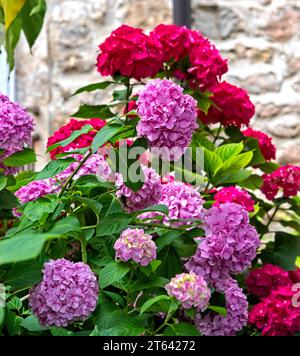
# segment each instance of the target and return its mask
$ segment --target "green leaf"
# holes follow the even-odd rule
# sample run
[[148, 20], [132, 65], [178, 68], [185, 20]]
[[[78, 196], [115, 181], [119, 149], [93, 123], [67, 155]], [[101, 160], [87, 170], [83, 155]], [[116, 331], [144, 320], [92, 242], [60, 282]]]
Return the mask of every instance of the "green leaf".
[[105, 216], [100, 222], [96, 230], [97, 236], [102, 236], [111, 235], [119, 233], [126, 228], [127, 228], [133, 218], [134, 217], [124, 213], [123, 214], [119, 213], [115, 213], [108, 216]]
[[245, 188], [253, 190], [260, 189], [261, 186], [263, 182], [263, 180], [260, 176], [253, 174], [248, 178], [240, 182], [240, 186]]
[[222, 160], [224, 162], [238, 155], [242, 151], [244, 147], [243, 143], [239, 142], [241, 143], [235, 144], [226, 144], [218, 147], [215, 151]]
[[14, 297], [8, 302], [7, 303], [7, 308], [10, 310], [15, 310], [19, 311], [22, 307], [22, 302], [19, 297], [14, 296], [16, 297]]
[[107, 291], [103, 291], [103, 293], [104, 293], [109, 297], [115, 302], [121, 306], [124, 307], [125, 302], [124, 298], [120, 295], [119, 294]]
[[226, 136], [227, 134], [230, 138], [232, 142], [234, 142], [238, 143], [244, 140], [245, 138], [245, 136], [241, 133], [240, 129], [237, 128], [233, 126], [230, 126], [225, 129]]
[[47, 6], [45, 0], [26, 0], [25, 4], [22, 9], [20, 13], [20, 17], [22, 20], [22, 28], [30, 48], [32, 47], [41, 31], [43, 24]]
[[20, 205], [17, 199], [14, 195], [13, 193], [6, 189], [4, 189], [0, 191], [0, 208], [7, 209], [11, 209]]
[[58, 147], [64, 147], [70, 144], [71, 143], [83, 134], [86, 134], [95, 129], [90, 125], [89, 124], [84, 126], [79, 130], [74, 131], [70, 136], [70, 137], [67, 138], [48, 147], [46, 152], [49, 152]]
[[91, 147], [93, 151], [93, 152], [97, 152], [97, 150], [110, 140], [112, 137], [116, 135], [121, 128], [122, 128], [123, 124], [115, 123], [104, 126], [96, 135], [92, 143]]
[[208, 149], [209, 151], [213, 151], [215, 150], [215, 146], [214, 145], [203, 133], [197, 132], [193, 135], [192, 146], [199, 147], [204, 147]]
[[76, 162], [77, 161], [73, 158], [67, 158], [63, 159], [59, 159], [51, 161], [43, 168], [43, 170], [38, 173], [35, 179], [36, 180], [42, 180], [54, 177], [55, 176], [63, 171], [67, 168], [74, 162]]
[[79, 196], [73, 196], [73, 200], [81, 203], [88, 207], [96, 216], [98, 216], [102, 209], [102, 205], [97, 201], [93, 199], [88, 198]]
[[250, 163], [251, 166], [255, 166], [260, 164], [265, 163], [265, 159], [260, 149], [259, 145], [258, 140], [253, 138], [247, 137], [245, 141], [245, 150], [248, 151], [252, 151], [253, 153], [253, 157]]
[[226, 317], [227, 316], [227, 312], [226, 308], [218, 306], [210, 306], [212, 305], [208, 306], [208, 310], [209, 309], [217, 313], [222, 316]]
[[281, 267], [286, 270], [294, 270], [296, 262], [297, 257], [300, 256], [300, 235], [292, 235], [287, 233], [281, 232], [277, 232], [275, 235], [275, 240], [273, 256], [273, 263]]
[[113, 93], [113, 97], [114, 101], [120, 101], [122, 102], [127, 100], [127, 88], [125, 89], [119, 90], [115, 90]]
[[97, 118], [106, 119], [114, 117], [116, 115], [110, 110], [109, 106], [105, 105], [92, 105], [82, 104], [77, 112], [71, 115], [71, 117], [82, 118]]
[[228, 171], [218, 174], [213, 180], [214, 184], [217, 185], [225, 184], [230, 183], [237, 183], [242, 184], [240, 183], [251, 176], [252, 172], [251, 170], [240, 170], [236, 172], [232, 172]]
[[53, 336], [73, 336], [75, 335], [74, 332], [67, 330], [63, 328], [53, 327], [50, 328], [51, 334]]
[[227, 171], [233, 172], [245, 167], [251, 162], [253, 156], [253, 152], [246, 152], [233, 157], [224, 162], [221, 166], [217, 168], [214, 174], [216, 176], [221, 173], [223, 173]]
[[7, 314], [7, 326], [8, 332], [10, 336], [20, 335], [21, 331], [21, 324], [23, 320], [24, 319], [19, 316], [17, 316], [14, 312], [8, 311]]
[[32, 332], [37, 332], [46, 330], [49, 329], [40, 325], [39, 321], [36, 316], [32, 315], [31, 315], [24, 319], [23, 319], [20, 325], [24, 328]]
[[49, 199], [45, 196], [34, 201], [27, 203], [26, 206], [24, 210], [24, 216], [26, 216], [29, 220], [33, 221], [37, 221], [39, 220], [46, 214], [48, 215], [54, 212], [57, 207], [59, 203], [59, 201], [55, 199]]
[[12, 290], [19, 290], [37, 284], [41, 279], [41, 267], [35, 262], [31, 262], [27, 262], [19, 263], [13, 266], [9, 271], [6, 278], [6, 284], [11, 286]]
[[184, 232], [185, 231], [181, 231], [173, 230], [174, 231], [169, 231], [166, 233], [162, 235], [156, 240], [157, 252], [159, 252], [164, 248], [169, 245], [172, 244], [178, 240]]
[[0, 332], [2, 328], [5, 321], [6, 312], [6, 308], [0, 306]]
[[114, 284], [115, 282], [119, 282], [129, 271], [130, 269], [127, 264], [114, 262], [101, 269], [101, 270], [99, 274], [99, 283], [101, 288], [103, 289], [110, 285]]
[[265, 173], [271, 173], [280, 167], [280, 165], [274, 162], [267, 162], [262, 164], [261, 164], [257, 167], [259, 168]]
[[207, 150], [209, 149], [204, 148], [204, 163], [205, 171], [210, 175], [208, 176], [213, 176], [218, 169], [222, 166], [222, 160], [218, 155], [217, 153]]
[[70, 233], [71, 232], [80, 232], [81, 230], [80, 222], [79, 221], [76, 217], [72, 216], [68, 216], [54, 223], [50, 230], [47, 232], [51, 232], [51, 234], [59, 236]]
[[106, 89], [109, 85], [114, 84], [113, 82], [109, 81], [103, 81], [105, 82], [101, 82], [90, 84], [80, 88], [74, 92], [71, 96], [72, 96], [85, 92], [91, 92], [97, 90], [102, 90]]
[[112, 199], [112, 200], [105, 215], [106, 216], [111, 215], [115, 213], [119, 213], [123, 211], [122, 206], [118, 200], [114, 195]]
[[36, 175], [36, 173], [30, 170], [20, 172], [15, 178], [15, 181], [10, 184], [9, 189], [11, 191], [15, 192], [22, 187], [26, 185], [35, 179]]
[[7, 61], [9, 65], [9, 69], [11, 72], [13, 68], [15, 63], [14, 58], [14, 51], [17, 44], [19, 40], [22, 26], [22, 21], [18, 18], [16, 18], [10, 26], [6, 32], [5, 41], [5, 47], [7, 54]]
[[145, 209], [134, 212], [134, 213], [136, 216], [142, 214], [146, 212], [159, 212], [165, 215], [169, 215], [169, 210], [167, 206], [163, 204], [157, 204], [159, 205], [155, 205], [145, 208]]
[[26, 165], [32, 163], [36, 162], [36, 157], [35, 153], [32, 149], [26, 148], [19, 152], [17, 152], [6, 158], [3, 162], [6, 166], [13, 167], [17, 167]]
[[168, 327], [164, 332], [164, 336], [201, 336], [201, 335], [197, 329], [196, 328], [196, 327], [191, 324], [187, 323], [181, 323], [179, 324], [173, 324], [169, 326]]
[[133, 292], [151, 288], [164, 288], [164, 287], [169, 281], [169, 279], [157, 276], [153, 276], [155, 277], [147, 277], [147, 279], [141, 279], [133, 283], [131, 287], [131, 291]]
[[154, 297], [146, 301], [142, 306], [140, 310], [140, 314], [142, 314], [146, 311], [153, 305], [158, 302], [162, 300], [166, 300], [170, 301], [171, 299], [171, 297], [167, 295], [161, 295]]
[[4, 189], [6, 187], [7, 181], [7, 177], [2, 175], [0, 175], [0, 191]]

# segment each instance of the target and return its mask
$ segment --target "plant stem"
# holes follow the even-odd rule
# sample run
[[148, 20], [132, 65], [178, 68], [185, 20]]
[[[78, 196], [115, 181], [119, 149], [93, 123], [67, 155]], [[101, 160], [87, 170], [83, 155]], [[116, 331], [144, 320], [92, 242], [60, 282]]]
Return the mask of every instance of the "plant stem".
[[29, 298], [29, 294], [26, 295], [20, 298], [20, 302], [21, 300], [22, 302], [28, 299]]
[[279, 205], [278, 207], [277, 205], [273, 213], [269, 219], [269, 221], [266, 226], [268, 229], [273, 220], [275, 216], [279, 209]]
[[[126, 114], [128, 113], [129, 109], [129, 105], [130, 89], [131, 89], [130, 82], [130, 78], [128, 78], [128, 81], [126, 83]], [[128, 121], [128, 116], [126, 116], [125, 121], [125, 125]]]
[[65, 184], [62, 188], [58, 195], [58, 198], [61, 198], [63, 194], [68, 187], [71, 183], [74, 177], [90, 157], [92, 155], [92, 151], [90, 149], [90, 151], [79, 164], [78, 166], [71, 175], [70, 175]]
[[218, 129], [217, 133], [214, 139], [213, 144], [215, 144], [217, 140], [218, 139], [221, 132], [222, 126], [220, 125]]
[[163, 324], [156, 329], [156, 330], [152, 332], [152, 336], [153, 335], [157, 334], [160, 330], [166, 326], [168, 322], [171, 318], [173, 314], [170, 314], [169, 316], [168, 314]]
[[87, 263], [87, 251], [86, 249], [87, 245], [85, 236], [81, 236], [80, 239], [81, 246], [82, 260], [83, 263]]

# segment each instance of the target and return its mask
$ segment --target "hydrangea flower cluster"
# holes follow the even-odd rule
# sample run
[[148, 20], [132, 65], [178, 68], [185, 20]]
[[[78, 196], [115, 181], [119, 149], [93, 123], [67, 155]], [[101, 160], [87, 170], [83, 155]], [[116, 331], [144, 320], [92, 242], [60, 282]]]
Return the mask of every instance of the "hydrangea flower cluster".
[[187, 273], [178, 274], [174, 277], [171, 280], [165, 287], [166, 290], [169, 296], [174, 297], [182, 303], [183, 308], [188, 309], [195, 307], [202, 311], [207, 309], [211, 294], [206, 282], [205, 281], [202, 276], [197, 276], [195, 273], [191, 272]]
[[220, 123], [225, 126], [234, 126], [240, 129], [243, 125], [248, 126], [251, 118], [254, 116], [255, 111], [255, 107], [251, 101], [246, 91], [224, 81], [215, 86], [212, 90], [213, 94], [211, 98], [217, 106], [211, 106], [207, 114], [199, 110], [198, 115], [201, 121], [205, 124], [213, 124]]
[[209, 210], [205, 219], [205, 227], [206, 237], [198, 246], [196, 253], [186, 265], [187, 269], [205, 277], [211, 284], [215, 285], [217, 281], [226, 279], [232, 274], [237, 274], [251, 266], [251, 262], [256, 255], [256, 250], [260, 244], [259, 237], [254, 227], [250, 225], [247, 211], [241, 206], [234, 203], [226, 203], [217, 207], [213, 207]]
[[268, 296], [272, 290], [276, 289], [281, 286], [292, 285], [292, 281], [288, 272], [277, 266], [271, 264], [267, 264], [259, 268], [252, 270], [249, 274], [246, 280], [247, 289], [250, 293], [255, 295], [261, 298]]
[[233, 186], [231, 186], [220, 189], [214, 196], [215, 203], [212, 205], [217, 206], [229, 202], [233, 202], [242, 206], [249, 212], [250, 212], [254, 211], [254, 207], [255, 201], [253, 200], [248, 192], [242, 189], [237, 188]]
[[22, 150], [26, 144], [30, 144], [32, 140], [31, 136], [33, 132], [34, 128], [34, 122], [32, 117], [27, 113], [23, 107], [16, 103], [10, 101], [8, 97], [0, 93], [0, 149], [4, 151], [0, 156], [0, 169], [4, 169], [4, 174], [11, 174], [16, 173], [17, 169], [4, 166], [3, 161], [4, 159], [12, 154]]
[[181, 68], [175, 68], [174, 75], [180, 79], [184, 79], [188, 81], [190, 85], [198, 88], [201, 90], [206, 90], [216, 85], [221, 76], [228, 71], [227, 61], [222, 58], [219, 52], [211, 42], [202, 36], [200, 32], [191, 30], [181, 26], [160, 24], [151, 32], [150, 36], [159, 41], [162, 47], [164, 56], [164, 61], [169, 62], [173, 60], [177, 61], [177, 62], [187, 57], [191, 66], [187, 70], [183, 72]]
[[171, 160], [178, 160], [182, 155], [190, 144], [194, 130], [198, 127], [196, 121], [197, 117], [196, 102], [189, 94], [183, 94], [183, 89], [178, 85], [167, 79], [156, 79], [148, 83], [140, 92], [138, 100], [138, 107], [137, 111], [141, 118], [137, 126], [138, 137], [146, 137], [151, 148], [154, 149], [154, 153], [160, 154], [163, 158]]
[[247, 299], [241, 288], [239, 288], [237, 282], [230, 278], [226, 282], [218, 283], [217, 291], [225, 294], [227, 315], [223, 316], [210, 312], [204, 316], [199, 313], [196, 314], [195, 323], [201, 333], [206, 336], [233, 336], [247, 324], [248, 314], [248, 304]]
[[[23, 205], [27, 203], [35, 200], [49, 194], [53, 194], [57, 192], [58, 188], [54, 183], [54, 179], [48, 179], [44, 180], [36, 181], [31, 182], [17, 190], [15, 194], [19, 201], [21, 205]], [[18, 210], [18, 208], [14, 208], [13, 212], [15, 216], [19, 217], [22, 215]]]
[[283, 197], [288, 197], [295, 196], [300, 189], [300, 167], [292, 165], [286, 165], [280, 167], [273, 172], [269, 174], [263, 174], [263, 185], [261, 186], [261, 190], [266, 196], [269, 200], [273, 200], [277, 194], [280, 189], [283, 189]]
[[135, 192], [129, 188], [124, 184], [122, 175], [119, 173], [116, 174], [116, 181], [115, 183], [118, 189], [116, 193], [117, 197], [123, 199], [127, 211], [132, 212], [137, 211], [158, 203], [161, 197], [162, 191], [162, 186], [159, 175], [155, 171], [154, 169], [141, 165], [144, 175], [144, 183], [142, 187], [139, 191]]
[[142, 266], [147, 266], [150, 262], [156, 258], [156, 245], [152, 240], [152, 236], [145, 233], [143, 229], [131, 229], [129, 228], [123, 231], [119, 239], [115, 242], [114, 247], [116, 254], [116, 258], [117, 258], [125, 262], [132, 260]]
[[[111, 172], [109, 165], [103, 156], [99, 154], [93, 154], [87, 160], [84, 164], [75, 175], [74, 178], [75, 180], [83, 176], [96, 174], [98, 178], [99, 178], [105, 181], [109, 179]], [[71, 155], [77, 162], [73, 162], [67, 169], [57, 175], [56, 178], [61, 181], [65, 180], [76, 170], [80, 163], [83, 158], [83, 156], [79, 154]]]
[[294, 283], [300, 283], [300, 267], [295, 270], [287, 272], [289, 273], [289, 277], [293, 284]]
[[295, 297], [295, 292], [290, 285], [282, 286], [272, 291], [270, 295], [266, 297], [259, 303], [254, 306], [249, 315], [249, 323], [255, 325], [257, 328], [262, 329], [262, 336], [293, 336], [295, 333], [300, 332], [300, 305], [293, 305]]
[[57, 155], [66, 152], [70, 151], [72, 149], [78, 149], [90, 146], [98, 130], [99, 131], [107, 123], [103, 120], [95, 118], [88, 120], [80, 120], [72, 119], [65, 125], [59, 128], [48, 140], [47, 147], [54, 145], [54, 144], [70, 137], [73, 132], [82, 129], [86, 125], [91, 125], [94, 129], [94, 131], [91, 131], [86, 134], [82, 134], [76, 139], [72, 142], [64, 147], [60, 146], [54, 149], [50, 153], [51, 159], [55, 159]]
[[65, 259], [59, 259], [54, 261], [52, 260], [44, 265], [42, 281], [30, 290], [29, 303], [29, 307], [38, 318], [42, 326], [50, 326], [65, 327], [75, 321], [83, 321], [88, 318], [91, 313], [95, 310], [97, 304], [99, 287], [96, 276], [94, 275], [89, 266], [81, 262], [75, 263], [69, 261]]
[[140, 80], [141, 78], [152, 77], [163, 67], [163, 56], [160, 43], [152, 37], [146, 35], [142, 29], [134, 28], [126, 25], [122, 25], [117, 29], [99, 46], [100, 52], [97, 59], [97, 70], [104, 76], [119, 74]]
[[244, 136], [253, 138], [258, 140], [258, 144], [262, 154], [267, 162], [268, 161], [269, 161], [276, 158], [276, 148], [272, 141], [272, 138], [263, 132], [249, 128], [245, 129], [247, 130], [242, 131], [242, 132]]

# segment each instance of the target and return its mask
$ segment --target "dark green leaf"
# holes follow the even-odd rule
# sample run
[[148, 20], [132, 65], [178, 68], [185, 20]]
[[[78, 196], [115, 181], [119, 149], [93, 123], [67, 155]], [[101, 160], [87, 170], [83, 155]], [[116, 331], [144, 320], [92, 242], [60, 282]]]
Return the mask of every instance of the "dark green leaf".
[[92, 143], [91, 149], [92, 147], [93, 152], [97, 152], [97, 150], [110, 140], [113, 136], [115, 136], [122, 127], [124, 125], [118, 123], [114, 123], [105, 126], [97, 133]]
[[96, 232], [98, 236], [103, 236], [116, 234], [127, 228], [133, 218], [134, 217], [124, 213], [115, 213], [108, 216], [106, 216], [102, 219], [97, 227]]
[[7, 55], [7, 63], [8, 61], [10, 72], [14, 67], [15, 62], [14, 59], [14, 51], [16, 46], [19, 41], [21, 31], [22, 27], [22, 22], [20, 18], [16, 18], [10, 26], [6, 32], [5, 41], [5, 47]]
[[77, 112], [71, 115], [72, 117], [81, 118], [97, 118], [106, 119], [114, 117], [116, 115], [110, 110], [109, 106], [105, 105], [92, 105], [82, 104]]
[[85, 92], [91, 92], [97, 90], [103, 90], [105, 89], [110, 85], [114, 83], [110, 81], [105, 81], [103, 82], [102, 82], [90, 84], [80, 88], [73, 93], [72, 96]]
[[41, 219], [42, 218], [44, 214], [50, 214], [54, 212], [57, 207], [59, 203], [59, 201], [55, 199], [48, 199], [48, 198], [44, 196], [34, 201], [27, 203], [25, 208], [24, 211], [24, 216], [26, 216], [29, 220], [33, 221], [37, 221]]
[[120, 263], [114, 262], [101, 269], [101, 270], [99, 274], [99, 282], [101, 289], [103, 289], [110, 285], [114, 284], [115, 282], [119, 282], [129, 271], [130, 270], [129, 266], [123, 263]]
[[140, 314], [142, 314], [150, 308], [151, 308], [152, 305], [162, 300], [166, 300], [171, 301], [171, 297], [167, 295], [158, 295], [160, 296], [156, 296], [146, 301], [142, 306], [140, 310]]
[[0, 191], [0, 208], [7, 209], [11, 209], [20, 205], [17, 199], [14, 195], [14, 194], [7, 190], [8, 189], [4, 189]]
[[54, 177], [55, 176], [63, 171], [71, 165], [72, 163], [76, 161], [74, 158], [68, 158], [64, 159], [59, 159], [51, 161], [43, 168], [43, 170], [38, 173], [35, 179], [38, 180], [42, 180]]
[[167, 328], [164, 333], [165, 336], [199, 336], [201, 335], [197, 329], [196, 328], [196, 327], [188, 323], [182, 323], [178, 324], [173, 324], [167, 327]]
[[113, 93], [113, 97], [114, 101], [126, 101], [127, 99], [127, 89], [124, 89], [120, 90], [115, 90]]
[[21, 324], [23, 320], [24, 319], [19, 316], [17, 316], [14, 312], [10, 311], [8, 311], [7, 314], [7, 326], [8, 332], [10, 336], [20, 335], [21, 331]]
[[263, 182], [262, 178], [260, 176], [253, 174], [248, 178], [239, 183], [240, 186], [248, 189], [255, 190], [260, 188]]
[[40, 325], [39, 321], [36, 316], [32, 315], [31, 315], [26, 318], [27, 319], [22, 320], [21, 325], [20, 323], [21, 327], [22, 327], [32, 332], [37, 332], [46, 330], [49, 329]]
[[6, 166], [13, 167], [17, 167], [26, 165], [32, 163], [36, 162], [36, 157], [35, 153], [32, 149], [26, 148], [19, 152], [17, 152], [6, 158], [3, 162]]
[[7, 181], [7, 177], [2, 175], [0, 175], [0, 191], [4, 189], [6, 187]]

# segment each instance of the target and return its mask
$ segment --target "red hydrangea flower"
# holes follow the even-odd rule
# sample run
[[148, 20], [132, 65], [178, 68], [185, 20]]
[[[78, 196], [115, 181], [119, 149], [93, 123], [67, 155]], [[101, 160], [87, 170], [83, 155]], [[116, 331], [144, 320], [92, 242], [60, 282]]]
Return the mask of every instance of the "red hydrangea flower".
[[270, 295], [266, 297], [258, 304], [254, 306], [249, 315], [249, 323], [255, 325], [257, 328], [262, 329], [262, 336], [293, 336], [296, 332], [300, 332], [300, 306], [295, 304], [295, 291], [293, 291], [291, 286], [286, 286], [284, 287], [280, 287], [276, 290], [272, 291]]
[[178, 26], [174, 24], [167, 25], [165, 24], [160, 24], [150, 33], [150, 37], [154, 38], [155, 40], [159, 41], [163, 48], [164, 60], [166, 62], [168, 62], [173, 59], [173, 60], [178, 61], [187, 55], [191, 46], [191, 40], [190, 31], [185, 27]]
[[51, 159], [55, 159], [56, 155], [65, 152], [69, 151], [71, 149], [78, 149], [90, 146], [96, 134], [101, 128], [105, 126], [106, 122], [103, 120], [94, 118], [89, 120], [79, 120], [71, 119], [68, 123], [57, 130], [48, 140], [47, 147], [48, 147], [69, 137], [70, 137], [73, 132], [79, 130], [86, 125], [90, 125], [97, 131], [91, 131], [87, 134], [83, 134], [67, 146], [62, 147], [60, 146], [51, 151], [50, 155]]
[[289, 272], [289, 277], [293, 284], [294, 283], [300, 283], [300, 268], [297, 268], [297, 269], [293, 271], [289, 271], [288, 274]]
[[281, 286], [291, 285], [292, 283], [288, 272], [277, 266], [271, 264], [267, 264], [259, 268], [255, 269], [250, 272], [246, 280], [246, 284], [249, 292], [261, 298], [268, 296], [272, 291], [272, 290], [276, 289]]
[[199, 117], [201, 121], [205, 124], [211, 124], [220, 123], [225, 126], [234, 126], [240, 129], [242, 125], [248, 126], [251, 118], [253, 117], [255, 112], [255, 108], [248, 95], [246, 91], [238, 87], [228, 83], [224, 81], [213, 88], [213, 96], [210, 98], [213, 100], [217, 107], [211, 106], [207, 114], [199, 112]]
[[99, 46], [100, 50], [100, 53], [97, 58], [97, 70], [104, 76], [118, 74], [139, 80], [142, 78], [151, 77], [158, 73], [163, 65], [163, 56], [162, 49], [159, 42], [152, 37], [147, 36], [142, 30], [125, 25], [123, 25], [111, 33], [111, 35]]
[[252, 129], [253, 128], [248, 128], [242, 132], [244, 136], [250, 137], [254, 138], [258, 140], [258, 144], [262, 154], [267, 162], [268, 161], [269, 161], [276, 158], [276, 148], [274, 144], [272, 142], [272, 138], [266, 134], [260, 131]]
[[191, 31], [191, 35], [193, 39], [194, 43], [191, 47], [189, 54], [190, 67], [187, 72], [194, 78], [190, 81], [191, 86], [196, 86], [203, 90], [211, 90], [218, 82], [221, 78], [228, 70], [227, 61], [223, 59], [219, 52], [211, 42], [207, 39], [202, 36], [199, 32], [195, 31]]
[[286, 165], [282, 166], [273, 172], [269, 174], [265, 174], [262, 176], [263, 180], [263, 184], [261, 190], [266, 196], [269, 200], [273, 200], [277, 193], [278, 193], [279, 189], [283, 189], [283, 196], [286, 197], [296, 196], [300, 188], [300, 167], [292, 165]]
[[237, 188], [233, 186], [231, 186], [223, 188], [216, 193], [214, 197], [215, 203], [212, 205], [218, 206], [225, 203], [229, 202], [233, 202], [242, 206], [249, 212], [255, 211], [254, 210], [254, 206], [255, 202], [247, 191], [240, 189]]

